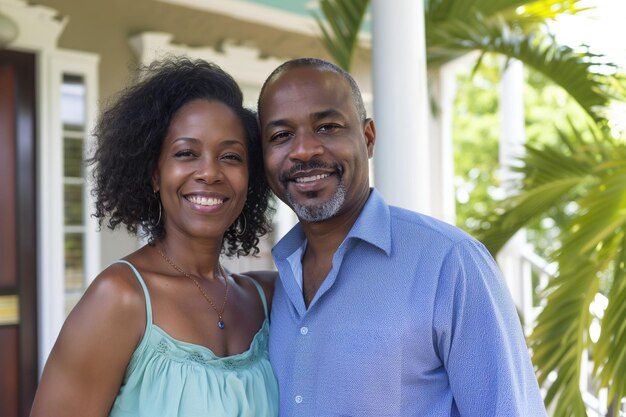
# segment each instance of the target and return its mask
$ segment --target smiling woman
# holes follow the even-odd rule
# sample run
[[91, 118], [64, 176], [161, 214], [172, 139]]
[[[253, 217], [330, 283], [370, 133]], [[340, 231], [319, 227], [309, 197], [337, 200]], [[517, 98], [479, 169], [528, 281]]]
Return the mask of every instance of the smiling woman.
[[144, 234], [150, 243], [107, 268], [98, 276], [68, 318], [46, 364], [31, 416], [177, 416], [200, 415], [225, 416], [260, 415], [274, 417], [277, 413], [277, 384], [268, 361], [268, 304], [273, 291], [274, 272], [231, 274], [219, 264], [219, 254], [242, 255], [258, 252], [259, 237], [268, 231], [268, 190], [262, 168], [259, 134], [255, 114], [242, 106], [242, 93], [233, 79], [218, 67], [203, 61], [173, 59], [145, 68], [140, 81], [122, 92], [113, 104], [103, 113], [95, 131], [98, 142], [94, 158], [95, 176], [96, 217], [112, 229], [123, 223], [130, 232]]
[[245, 203], [248, 184], [248, 156], [245, 131], [237, 114], [222, 102], [199, 99], [186, 104], [178, 111], [172, 120], [168, 133], [165, 138], [152, 183], [154, 191], [160, 193], [162, 208], [166, 215], [166, 235], [176, 233], [192, 237], [213, 235], [220, 243], [225, 230], [239, 217]]

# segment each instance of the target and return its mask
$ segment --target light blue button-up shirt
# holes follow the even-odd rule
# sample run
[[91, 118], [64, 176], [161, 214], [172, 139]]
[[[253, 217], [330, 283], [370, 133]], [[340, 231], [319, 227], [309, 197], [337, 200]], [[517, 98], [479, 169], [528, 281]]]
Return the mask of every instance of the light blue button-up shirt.
[[534, 417], [546, 415], [519, 321], [508, 291], [492, 258], [481, 244], [457, 228], [423, 215], [387, 205], [373, 189], [364, 209], [333, 258], [332, 268], [307, 310], [303, 301], [301, 259], [306, 243], [302, 230], [298, 224], [274, 247], [273, 254], [280, 276], [276, 286], [271, 316], [270, 357], [280, 388], [280, 416], [287, 417], [372, 416], [424, 417], [465, 416], [471, 417], [506, 416]]

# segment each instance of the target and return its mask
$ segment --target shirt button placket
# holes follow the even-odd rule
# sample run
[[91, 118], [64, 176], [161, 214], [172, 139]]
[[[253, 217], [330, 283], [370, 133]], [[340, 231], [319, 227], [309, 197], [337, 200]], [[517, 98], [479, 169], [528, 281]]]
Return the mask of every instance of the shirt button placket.
[[[304, 396], [307, 395], [308, 389], [307, 380], [306, 378], [302, 379], [302, 375], [298, 378], [294, 378], [294, 395], [293, 399], [294, 403], [293, 417], [308, 417], [307, 412], [307, 407], [304, 402]], [[309, 327], [303, 324], [299, 329], [300, 337], [296, 345], [297, 347], [296, 362], [301, 364], [305, 368], [307, 368], [311, 358], [307, 353], [309, 350], [309, 343], [311, 342], [308, 337], [304, 337], [309, 335]]]

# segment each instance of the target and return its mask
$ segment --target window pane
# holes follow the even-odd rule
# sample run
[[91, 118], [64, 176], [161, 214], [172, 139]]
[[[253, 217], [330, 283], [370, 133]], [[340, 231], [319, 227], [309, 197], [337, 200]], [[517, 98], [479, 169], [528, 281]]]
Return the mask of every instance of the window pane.
[[83, 177], [83, 142], [81, 139], [67, 138], [64, 139], [64, 177]]
[[63, 77], [63, 83], [61, 87], [61, 119], [65, 129], [82, 129], [85, 124], [85, 87], [82, 77], [65, 74]]
[[83, 234], [79, 233], [69, 233], [65, 235], [65, 283], [66, 291], [71, 290], [81, 290], [84, 285], [83, 247]]
[[65, 184], [64, 189], [65, 225], [83, 225], [83, 186], [79, 184]]

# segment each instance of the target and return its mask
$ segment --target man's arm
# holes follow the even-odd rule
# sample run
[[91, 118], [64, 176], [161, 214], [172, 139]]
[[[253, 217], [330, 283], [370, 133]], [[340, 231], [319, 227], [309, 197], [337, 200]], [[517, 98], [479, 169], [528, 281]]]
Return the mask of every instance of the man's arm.
[[503, 278], [491, 256], [479, 242], [468, 239], [455, 244], [446, 257], [441, 272], [434, 309], [435, 343], [448, 375], [455, 402], [462, 416], [516, 416], [525, 417], [546, 416], [545, 410], [517, 313]]

